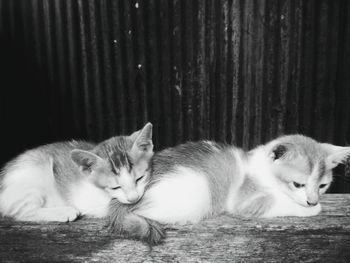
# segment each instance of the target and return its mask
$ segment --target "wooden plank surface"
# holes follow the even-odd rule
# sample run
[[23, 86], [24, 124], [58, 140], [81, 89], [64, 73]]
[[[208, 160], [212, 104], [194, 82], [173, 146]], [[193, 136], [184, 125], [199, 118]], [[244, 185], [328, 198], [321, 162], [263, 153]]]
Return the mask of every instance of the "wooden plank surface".
[[71, 223], [54, 223], [46, 224], [18, 223], [3, 218], [0, 222], [0, 262], [166, 262], [314, 262], [349, 262], [350, 256], [350, 194], [328, 194], [323, 197], [323, 211], [319, 216], [308, 218], [298, 218], [292, 217], [286, 218], [262, 219], [234, 218], [226, 214], [215, 218], [208, 219], [197, 225], [175, 226], [168, 227], [167, 238], [164, 244], [151, 248], [147, 245], [138, 241], [121, 239], [120, 237], [109, 235], [106, 229], [104, 220], [84, 219]]

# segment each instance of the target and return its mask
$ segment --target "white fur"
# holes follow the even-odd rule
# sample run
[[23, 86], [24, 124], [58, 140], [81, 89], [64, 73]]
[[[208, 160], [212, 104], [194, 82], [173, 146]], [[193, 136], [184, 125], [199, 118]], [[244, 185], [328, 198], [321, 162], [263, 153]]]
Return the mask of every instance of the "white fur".
[[247, 169], [249, 175], [253, 177], [255, 181], [259, 182], [258, 184], [264, 188], [265, 188], [272, 191], [278, 190], [278, 185], [275, 177], [271, 169], [271, 160], [266, 153], [263, 148], [258, 148], [260, 149], [255, 150], [252, 155], [249, 161], [246, 165], [247, 165], [246, 169]]
[[216, 143], [215, 143], [211, 141], [203, 141], [210, 146], [211, 146], [211, 149], [216, 151], [217, 152], [221, 151], [217, 148]]
[[[208, 215], [212, 212], [210, 191], [206, 177], [197, 171], [186, 167], [178, 166], [175, 172], [163, 175], [161, 179], [145, 193], [142, 205], [135, 213], [158, 221], [162, 223], [178, 223], [183, 224], [189, 222], [194, 223], [199, 221]], [[320, 204], [314, 207], [310, 207], [302, 206], [285, 193], [281, 188], [281, 183], [276, 178], [273, 172], [272, 165], [272, 161], [267, 154], [264, 148], [258, 148], [252, 154], [247, 163], [243, 160], [238, 152], [234, 152], [237, 168], [237, 173], [232, 174], [233, 178], [226, 201], [225, 206], [226, 211], [234, 214], [239, 199], [237, 190], [241, 187], [245, 176], [250, 176], [262, 189], [264, 193], [268, 194], [274, 199], [273, 206], [266, 212], [261, 217], [293, 216], [313, 216], [318, 214], [321, 210]]]
[[97, 187], [93, 184], [87, 180], [82, 182], [72, 187], [71, 192], [72, 194], [71, 201], [75, 208], [79, 210], [81, 214], [94, 217], [103, 217], [107, 215], [108, 210], [108, 206], [111, 199], [108, 193], [102, 189]]
[[239, 152], [238, 151], [233, 149], [232, 151], [236, 161], [236, 173], [230, 176], [234, 177], [232, 181], [234, 182], [230, 187], [228, 195], [227, 194], [226, 204], [225, 208], [227, 212], [232, 213], [235, 209], [238, 191], [237, 191], [241, 186], [244, 180], [244, 176], [246, 168], [246, 164], [242, 159]]
[[82, 181], [69, 191], [72, 193], [70, 203], [63, 199], [57, 189], [55, 179], [52, 170], [52, 160], [48, 157], [37, 152], [34, 152], [20, 157], [16, 164], [7, 171], [2, 182], [2, 190], [0, 193], [0, 213], [22, 221], [73, 221], [80, 213], [96, 217], [101, 217], [106, 215], [110, 198], [104, 190], [98, 188], [88, 181], [88, 179]]
[[319, 204], [313, 207], [306, 207], [299, 204], [295, 202], [290, 198], [284, 194], [280, 193], [275, 193], [275, 203], [272, 208], [263, 215], [263, 217], [267, 217], [268, 218], [272, 217], [293, 216], [299, 216], [303, 217], [308, 216], [314, 216], [318, 214], [321, 210], [321, 205]]
[[[258, 181], [261, 186], [274, 198], [274, 203], [270, 210], [265, 213], [263, 217], [293, 216], [313, 216], [318, 214], [321, 210], [321, 205], [319, 204], [313, 207], [307, 207], [300, 204], [293, 199], [281, 190], [281, 186], [276, 179], [271, 167], [271, 161], [266, 153], [263, 148], [258, 148], [253, 154], [249, 162], [249, 174], [254, 177], [254, 180]], [[305, 204], [306, 206], [306, 197], [305, 193], [300, 193], [301, 196], [303, 194]], [[300, 189], [300, 191], [305, 191], [304, 189]]]
[[72, 207], [68, 206], [63, 206], [59, 207], [49, 207], [35, 208], [37, 209], [31, 211], [19, 219], [22, 221], [54, 221], [63, 222], [74, 221], [78, 216], [80, 214], [79, 211]]
[[209, 214], [211, 210], [211, 198], [207, 180], [206, 180], [205, 176], [192, 169], [179, 166], [173, 174], [164, 175], [160, 181], [147, 191], [144, 196], [144, 204], [135, 212], [138, 214], [158, 221], [162, 223], [175, 223], [184, 224], [188, 222], [194, 223], [199, 221]]
[[43, 206], [49, 207], [52, 206], [64, 206], [66, 205], [60, 196], [56, 189], [54, 179], [52, 172], [52, 164], [51, 160], [41, 164], [37, 165], [29, 160], [22, 158], [20, 165], [16, 165], [6, 174], [2, 183], [2, 190], [0, 194], [0, 213], [5, 215], [12, 216], [19, 220], [27, 220], [27, 218], [32, 211]]

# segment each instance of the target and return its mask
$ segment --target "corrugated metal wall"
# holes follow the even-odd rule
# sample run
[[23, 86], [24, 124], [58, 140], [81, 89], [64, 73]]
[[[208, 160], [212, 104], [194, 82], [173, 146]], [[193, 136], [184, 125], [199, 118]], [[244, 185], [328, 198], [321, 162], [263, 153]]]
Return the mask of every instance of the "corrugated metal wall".
[[[229, 0], [182, 1], [144, 0], [74, 0], [0, 0], [0, 26], [2, 46], [2, 55], [6, 58], [3, 65], [8, 81], [1, 88], [1, 120], [7, 131], [5, 135], [19, 137], [18, 150], [28, 145], [73, 137], [80, 137], [93, 140], [101, 140], [116, 134], [127, 133], [140, 127], [148, 120], [154, 124], [156, 145], [158, 149], [188, 140], [207, 138], [230, 142], [248, 148], [284, 133], [303, 133], [319, 140], [350, 145], [350, 1], [261, 0], [257, 1]], [[338, 191], [350, 190], [349, 186], [340, 182], [335, 186]], [[13, 113], [15, 104], [20, 113]], [[33, 134], [35, 139], [27, 143]], [[16, 128], [22, 131], [15, 133]]]

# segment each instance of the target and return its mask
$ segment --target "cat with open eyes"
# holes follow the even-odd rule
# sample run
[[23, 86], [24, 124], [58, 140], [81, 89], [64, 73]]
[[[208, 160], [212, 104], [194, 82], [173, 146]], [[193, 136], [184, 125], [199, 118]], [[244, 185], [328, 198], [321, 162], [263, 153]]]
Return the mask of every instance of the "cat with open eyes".
[[290, 135], [281, 137], [247, 152], [233, 146], [219, 144], [212, 141], [190, 142], [156, 153], [151, 163], [151, 180], [143, 197], [139, 202], [133, 205], [124, 205], [116, 200], [111, 202], [110, 215], [110, 227], [116, 231], [138, 239], [144, 239], [151, 243], [158, 243], [163, 236], [158, 234], [160, 230], [158, 226], [153, 230], [152, 220], [167, 224], [174, 224], [195, 223], [207, 217], [224, 212], [239, 216], [260, 217], [299, 216], [315, 216], [322, 210], [318, 199], [330, 186], [332, 179], [332, 169], [340, 163], [345, 161], [350, 154], [350, 147], [341, 147], [323, 143], [319, 143], [312, 139], [301, 135]]
[[96, 145], [91, 143], [80, 141], [63, 142], [46, 145], [24, 152], [5, 166], [0, 175], [0, 214], [22, 221], [73, 221], [80, 215], [95, 217], [103, 217], [107, 215], [110, 199], [115, 198], [122, 203], [129, 204], [137, 202], [142, 196], [150, 178], [149, 171], [150, 160], [153, 155], [152, 132], [152, 124], [148, 123], [139, 131], [135, 132], [129, 136], [119, 136], [113, 137]]

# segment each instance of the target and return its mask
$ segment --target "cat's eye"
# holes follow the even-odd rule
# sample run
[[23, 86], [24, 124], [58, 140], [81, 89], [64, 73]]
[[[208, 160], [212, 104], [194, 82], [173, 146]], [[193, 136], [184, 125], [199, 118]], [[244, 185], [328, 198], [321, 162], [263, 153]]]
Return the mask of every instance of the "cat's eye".
[[145, 176], [142, 176], [137, 179], [136, 178], [136, 182], [138, 182]]
[[121, 186], [116, 186], [118, 187], [109, 188], [112, 190], [116, 190], [121, 188]]
[[322, 184], [318, 187], [321, 188], [323, 188], [327, 186], [327, 184]]
[[300, 184], [296, 182], [293, 182], [294, 187], [299, 188], [306, 186], [304, 185], [306, 184]]

